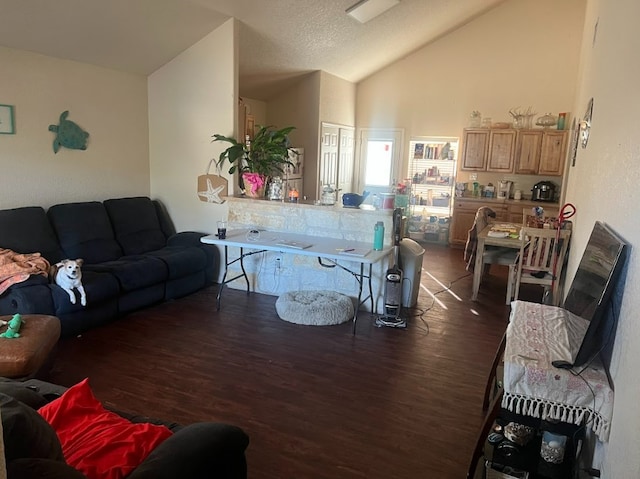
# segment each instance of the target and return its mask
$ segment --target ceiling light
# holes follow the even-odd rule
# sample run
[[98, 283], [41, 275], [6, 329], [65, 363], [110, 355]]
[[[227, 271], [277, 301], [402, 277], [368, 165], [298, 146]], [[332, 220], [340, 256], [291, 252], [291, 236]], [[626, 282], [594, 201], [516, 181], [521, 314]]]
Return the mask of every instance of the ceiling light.
[[399, 0], [361, 0], [347, 9], [346, 13], [361, 23], [365, 23], [383, 13], [399, 3]]

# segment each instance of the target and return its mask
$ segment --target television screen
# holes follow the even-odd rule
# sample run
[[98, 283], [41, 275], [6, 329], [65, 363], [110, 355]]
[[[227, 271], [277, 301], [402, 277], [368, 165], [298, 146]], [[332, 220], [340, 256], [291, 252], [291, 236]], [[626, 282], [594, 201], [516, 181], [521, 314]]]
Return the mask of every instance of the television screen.
[[590, 322], [579, 347], [571, 348], [578, 351], [572, 363], [574, 367], [581, 366], [590, 362], [603, 350], [613, 333], [617, 319], [610, 309], [610, 299], [625, 261], [627, 245], [612, 229], [602, 222], [596, 221], [568, 293], [562, 308]]

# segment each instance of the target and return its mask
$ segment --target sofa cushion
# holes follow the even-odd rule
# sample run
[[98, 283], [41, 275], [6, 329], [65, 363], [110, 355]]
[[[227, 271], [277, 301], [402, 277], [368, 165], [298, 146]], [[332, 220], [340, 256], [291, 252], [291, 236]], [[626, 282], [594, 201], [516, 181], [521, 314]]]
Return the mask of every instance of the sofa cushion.
[[205, 269], [207, 265], [207, 258], [205, 253], [199, 247], [166, 247], [146, 254], [161, 259], [167, 266], [169, 274], [169, 279], [179, 278]]
[[47, 211], [47, 215], [58, 237], [61, 246], [67, 258], [71, 259], [82, 258], [85, 263], [99, 263], [116, 259], [123, 256], [123, 252], [115, 237], [108, 214], [103, 204], [99, 202], [84, 202], [80, 203], [73, 203], [61, 204], [53, 206]]
[[115, 413], [106, 410], [95, 397], [89, 386], [88, 379], [84, 380], [68, 389], [62, 396], [38, 410], [58, 434], [67, 463], [91, 479], [118, 479], [123, 478], [132, 472], [149, 454], [157, 446], [173, 434], [166, 427], [149, 424], [134, 424]]
[[7, 466], [7, 479], [32, 479], [36, 478], [43, 479], [87, 479], [85, 475], [65, 463], [66, 462], [46, 459], [25, 458], [12, 461]]
[[58, 460], [64, 460], [62, 448], [55, 431], [51, 427], [35, 410], [15, 399], [4, 394], [0, 394], [0, 405], [6, 462], [21, 458], [40, 458]]
[[146, 197], [135, 197], [133, 198], [126, 198], [106, 200], [104, 204], [110, 218], [116, 238], [126, 255], [140, 254], [161, 249], [166, 246], [166, 237], [162, 231], [156, 208], [151, 200]]
[[6, 378], [0, 378], [0, 393], [10, 397], [26, 405], [35, 410], [47, 404], [47, 399], [36, 390], [30, 387], [23, 381], [19, 381]]
[[40, 207], [23, 207], [14, 209], [0, 210], [0, 248], [10, 249], [19, 253], [31, 253], [38, 252], [50, 262], [54, 263], [63, 259], [63, 254], [54, 231], [48, 220], [44, 209]]
[[[117, 298], [120, 292], [120, 287], [117, 278], [111, 274], [92, 271], [83, 266], [82, 270], [82, 282], [87, 298], [87, 307], [90, 308], [105, 301]], [[59, 315], [80, 310], [86, 308], [80, 304], [80, 295], [75, 289], [76, 304], [71, 303], [68, 293], [59, 286], [55, 284], [50, 284], [51, 292], [55, 309], [56, 315]]]
[[[150, 256], [142, 255], [134, 255], [130, 256], [125, 256], [117, 260], [97, 264], [83, 265], [83, 271], [91, 271], [103, 273], [109, 273], [116, 277], [122, 290], [126, 292], [139, 289], [166, 281], [168, 277], [168, 270], [166, 265], [161, 259]], [[89, 301], [88, 292], [87, 297]]]

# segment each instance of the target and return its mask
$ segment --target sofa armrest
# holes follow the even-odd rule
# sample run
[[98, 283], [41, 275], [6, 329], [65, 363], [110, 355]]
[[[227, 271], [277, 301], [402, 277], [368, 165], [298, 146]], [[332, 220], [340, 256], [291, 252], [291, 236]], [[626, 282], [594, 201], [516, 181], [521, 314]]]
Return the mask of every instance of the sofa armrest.
[[177, 479], [187, 477], [191, 479], [207, 478], [214, 477], [218, 479], [245, 479], [247, 475], [247, 468], [245, 456], [245, 450], [249, 443], [249, 439], [242, 429], [235, 426], [219, 423], [203, 422], [185, 426], [154, 449], [140, 465], [129, 475], [127, 479]]
[[199, 246], [203, 244], [200, 240], [201, 237], [205, 236], [205, 233], [186, 231], [187, 232], [182, 232], [171, 235], [167, 240], [167, 246], [181, 246], [185, 247], [192, 246]]
[[6, 291], [0, 295], [0, 315], [12, 315], [17, 313], [24, 314], [38, 314], [55, 315], [55, 311], [50, 288], [47, 279], [42, 276], [32, 276], [27, 281], [14, 284]]

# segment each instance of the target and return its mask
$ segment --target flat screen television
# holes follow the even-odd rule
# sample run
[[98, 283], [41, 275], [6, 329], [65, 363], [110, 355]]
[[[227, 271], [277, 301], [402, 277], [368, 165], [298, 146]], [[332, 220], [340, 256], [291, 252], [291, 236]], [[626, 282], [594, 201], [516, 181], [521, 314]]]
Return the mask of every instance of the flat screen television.
[[611, 305], [612, 293], [618, 281], [626, 259], [628, 247], [627, 243], [608, 226], [604, 222], [597, 221], [593, 229], [563, 305], [565, 309], [589, 322], [586, 332], [579, 346], [571, 349], [578, 350], [569, 367], [578, 367], [589, 363], [602, 352], [613, 335], [617, 322], [617, 315]]

